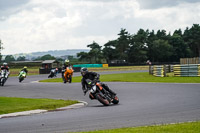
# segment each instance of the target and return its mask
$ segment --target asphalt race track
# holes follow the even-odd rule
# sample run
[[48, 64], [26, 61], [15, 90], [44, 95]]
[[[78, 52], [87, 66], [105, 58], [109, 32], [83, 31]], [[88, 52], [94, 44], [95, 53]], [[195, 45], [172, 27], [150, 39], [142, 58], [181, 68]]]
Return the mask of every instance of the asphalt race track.
[[[123, 82], [107, 82], [108, 86], [117, 93], [120, 101], [118, 105], [114, 105], [105, 107], [95, 100], [91, 101], [88, 96], [88, 94], [84, 97], [80, 83], [65, 84], [63, 83], [42, 83], [32, 82], [43, 79], [46, 79], [48, 75], [38, 75], [34, 76], [28, 76], [21, 84], [16, 77], [10, 77], [3, 88], [0, 85], [0, 96], [18, 97], [35, 98], [43, 98], [66, 99], [85, 101], [89, 104], [82, 108], [36, 114], [32, 115], [15, 117], [5, 118], [0, 119], [0, 133], [45, 133], [43, 132], [49, 133], [56, 132], [82, 131], [102, 129], [108, 129], [124, 127], [128, 127], [148, 125], [193, 121], [200, 120], [200, 84], [195, 84], [159, 83], [145, 83]], [[112, 73], [120, 73], [118, 72], [101, 72], [101, 74]], [[80, 75], [79, 73], [75, 73], [74, 77]]]

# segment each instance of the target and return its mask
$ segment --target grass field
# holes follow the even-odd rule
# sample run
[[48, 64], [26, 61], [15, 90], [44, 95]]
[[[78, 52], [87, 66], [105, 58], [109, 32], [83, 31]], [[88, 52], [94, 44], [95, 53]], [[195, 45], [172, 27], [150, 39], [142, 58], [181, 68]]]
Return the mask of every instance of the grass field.
[[[96, 72], [103, 71], [116, 71], [131, 70], [147, 70], [149, 69], [148, 66], [122, 66], [120, 67], [110, 67], [94, 68], [87, 68], [91, 71], [98, 71]], [[31, 67], [29, 68], [28, 69], [28, 75], [38, 75], [39, 73], [39, 68], [35, 67]], [[10, 71], [10, 76], [17, 76], [22, 68], [11, 68]]]
[[0, 97], [0, 114], [4, 114], [16, 112], [32, 110], [37, 109], [53, 110], [57, 108], [67, 106], [73, 104], [78, 103], [78, 101], [64, 100], [46, 99], [39, 99], [25, 98], [7, 97]]
[[174, 124], [158, 125], [152, 126], [138, 127], [122, 128], [118, 129], [104, 130], [95, 131], [85, 132], [77, 132], [80, 133], [199, 133], [200, 131], [200, 121], [196, 122], [192, 122], [180, 123]]
[[120, 71], [127, 70], [125, 71], [130, 70], [149, 70], [149, 66], [145, 65], [147, 66], [126, 66], [112, 67], [104, 67], [92, 68], [88, 68], [89, 71], [97, 71], [95, 72], [102, 71]]
[[[103, 82], [150, 82], [167, 83], [200, 83], [200, 77], [156, 77], [151, 75], [150, 76], [148, 72], [143, 72], [141, 73], [132, 73], [114, 74], [102, 75], [100, 76], [100, 80]], [[62, 79], [60, 78], [57, 78], [53, 79], [42, 80], [39, 82], [62, 82]], [[80, 76], [78, 77], [73, 77], [72, 82], [80, 82], [82, 77]]]
[[[39, 73], [39, 68], [28, 68], [28, 75], [38, 75]], [[17, 68], [14, 68], [10, 69], [10, 76], [18, 76], [18, 75], [22, 68], [21, 69]]]

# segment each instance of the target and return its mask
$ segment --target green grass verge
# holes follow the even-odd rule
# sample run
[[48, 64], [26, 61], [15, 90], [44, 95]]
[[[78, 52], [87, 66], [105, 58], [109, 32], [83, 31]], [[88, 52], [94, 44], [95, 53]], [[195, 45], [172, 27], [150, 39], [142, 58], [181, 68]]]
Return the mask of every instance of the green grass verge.
[[[148, 70], [149, 68], [149, 66], [122, 66], [118, 67], [103, 67], [91, 68], [87, 68], [91, 71], [116, 71], [131, 70]], [[37, 67], [28, 67], [28, 75], [38, 75], [39, 73], [39, 68]], [[10, 76], [18, 76], [19, 72], [22, 68], [11, 68], [10, 71]]]
[[[167, 83], [200, 83], [200, 77], [156, 77], [151, 75], [150, 76], [148, 72], [143, 72], [141, 73], [128, 73], [114, 74], [102, 75], [100, 76], [100, 80], [103, 82], [150, 82]], [[42, 80], [39, 82], [62, 82], [62, 79], [60, 78], [57, 78], [53, 79]], [[72, 82], [80, 82], [81, 80], [81, 76], [77, 77], [73, 77]]]
[[93, 68], [88, 68], [89, 71], [120, 71], [135, 70], [149, 70], [149, 66], [145, 65], [146, 66], [122, 66], [116, 67], [118, 66], [114, 67], [99, 67], [95, 68], [91, 67]]
[[[39, 68], [28, 68], [28, 76], [31, 75], [39, 75]], [[18, 75], [22, 68], [14, 68], [10, 69], [10, 76], [18, 76]]]
[[118, 129], [102, 130], [97, 131], [81, 132], [77, 132], [80, 133], [199, 133], [200, 131], [200, 123], [199, 121], [197, 122], [190, 122], [174, 124], [159, 125], [151, 126], [139, 127], [123, 128]]
[[4, 114], [16, 112], [32, 110], [37, 109], [53, 110], [57, 108], [66, 106], [71, 105], [77, 103], [78, 103], [78, 101], [64, 100], [46, 99], [39, 99], [25, 98], [7, 97], [0, 97], [0, 114]]

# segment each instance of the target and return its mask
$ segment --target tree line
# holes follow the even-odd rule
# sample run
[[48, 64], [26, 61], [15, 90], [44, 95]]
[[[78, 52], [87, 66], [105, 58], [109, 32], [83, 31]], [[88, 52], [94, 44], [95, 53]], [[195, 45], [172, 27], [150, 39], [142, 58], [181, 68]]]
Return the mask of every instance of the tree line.
[[84, 52], [76, 53], [80, 61], [92, 63], [102, 63], [105, 59], [108, 64], [113, 60], [119, 60], [124, 61], [130, 63], [144, 63], [148, 60], [155, 62], [179, 62], [181, 58], [200, 57], [200, 28], [199, 24], [192, 24], [194, 25], [190, 28], [187, 27], [183, 32], [181, 29], [175, 30], [172, 34], [170, 33], [167, 34], [166, 30], [159, 30], [155, 32], [154, 30], [150, 31], [150, 30], [139, 29], [136, 34], [131, 34], [125, 29], [121, 29], [117, 39], [109, 41], [103, 45], [104, 47], [100, 46], [97, 42], [93, 41], [94, 42], [86, 46], [90, 48], [90, 52]]
[[[12, 55], [6, 55], [4, 60], [2, 61], [6, 62], [19, 61], [26, 61], [26, 57], [24, 56], [19, 56], [16, 60], [15, 57]], [[34, 61], [43, 60], [54, 60], [57, 58], [53, 56], [52, 56], [49, 54], [39, 57], [35, 58]]]
[[[181, 58], [200, 57], [200, 24], [193, 24], [191, 28], [187, 28], [183, 31], [180, 29], [176, 30], [172, 33], [167, 33], [166, 30], [151, 31], [149, 30], [139, 29], [136, 34], [130, 34], [127, 30], [122, 28], [119, 33], [117, 39], [109, 41], [102, 46], [101, 46], [96, 42], [94, 41], [86, 46], [90, 48], [90, 52], [83, 52], [77, 53], [77, 57], [79, 58], [79, 62], [86, 63], [109, 63], [114, 60], [123, 61], [129, 63], [144, 63], [148, 60], [155, 62], [179, 62]], [[57, 59], [49, 54], [41, 57], [36, 58], [35, 60], [40, 60]], [[7, 55], [4, 61], [8, 62], [16, 60], [12, 55]], [[18, 61], [24, 61], [26, 60], [24, 56], [21, 56], [16, 59]], [[2, 41], [0, 39], [0, 60], [1, 58], [1, 50], [3, 49], [2, 45]], [[77, 64], [77, 59], [70, 58], [70, 60], [74, 60]], [[57, 60], [63, 61], [63, 59], [59, 59]]]
[[[56, 57], [49, 54], [45, 54], [47, 55], [40, 56], [34, 59], [31, 60], [35, 61], [39, 61], [50, 60], [56, 60], [62, 63], [63, 63], [65, 59], [64, 59], [60, 57]], [[4, 60], [2, 60], [2, 62], [6, 62], [9, 63], [15, 61], [28, 61], [25, 56], [20, 56], [15, 59], [16, 58], [12, 55], [6, 55]], [[69, 55], [68, 58], [70, 61], [77, 64], [78, 63], [78, 59], [74, 58], [73, 56]]]

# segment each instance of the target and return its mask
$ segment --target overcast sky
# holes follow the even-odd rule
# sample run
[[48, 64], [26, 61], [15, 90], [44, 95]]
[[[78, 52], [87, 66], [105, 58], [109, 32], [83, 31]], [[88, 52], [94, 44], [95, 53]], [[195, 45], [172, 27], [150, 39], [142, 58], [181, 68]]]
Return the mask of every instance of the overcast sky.
[[125, 28], [129, 33], [134, 34], [141, 28], [145, 30], [147, 29], [152, 30], [164, 29], [168, 32], [172, 32], [177, 29], [181, 28], [183, 31], [186, 27], [190, 27], [194, 24], [200, 24], [200, 0], [0, 0], [0, 40], [2, 41], [4, 49], [2, 50], [2, 54], [6, 54], [25, 53], [51, 50], [74, 49], [86, 49], [88, 44], [91, 44], [94, 40], [102, 46], [110, 40], [117, 39], [117, 35], [120, 31], [121, 28]]

